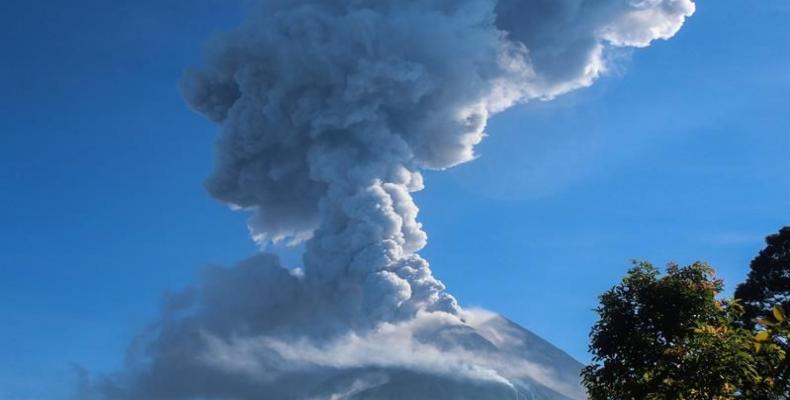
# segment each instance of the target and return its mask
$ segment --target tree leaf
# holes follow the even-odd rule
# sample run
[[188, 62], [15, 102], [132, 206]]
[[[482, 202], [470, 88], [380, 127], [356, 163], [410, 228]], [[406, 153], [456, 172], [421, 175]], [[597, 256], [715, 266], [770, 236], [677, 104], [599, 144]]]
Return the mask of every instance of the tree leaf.
[[755, 335], [755, 339], [758, 343], [760, 342], [764, 342], [768, 340], [770, 335], [768, 331], [760, 331]]
[[777, 321], [782, 322], [785, 320], [785, 316], [784, 312], [780, 306], [774, 306], [772, 310], [772, 313], [774, 317]]

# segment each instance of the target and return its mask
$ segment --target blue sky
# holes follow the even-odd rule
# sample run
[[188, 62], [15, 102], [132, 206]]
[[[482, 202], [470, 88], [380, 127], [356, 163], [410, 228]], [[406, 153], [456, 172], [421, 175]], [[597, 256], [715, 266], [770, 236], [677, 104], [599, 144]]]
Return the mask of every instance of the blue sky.
[[[750, 258], [760, 249], [762, 237], [790, 223], [790, 33], [790, 5], [785, 1], [702, 0], [696, 13], [674, 39], [618, 56], [612, 72], [592, 87], [552, 101], [517, 107], [493, 118], [477, 160], [448, 171], [426, 173], [426, 190], [416, 195], [430, 243], [422, 253], [462, 305], [494, 309], [539, 334], [586, 362], [587, 333], [595, 318], [596, 296], [617, 282], [634, 258], [656, 262], [708, 260], [732, 289], [745, 276]], [[75, 363], [94, 371], [110, 371], [122, 363], [126, 343], [155, 315], [162, 293], [188, 285], [203, 265], [232, 263], [256, 251], [244, 225], [245, 216], [228, 210], [204, 193], [201, 181], [210, 173], [214, 127], [185, 108], [175, 85], [184, 68], [200, 59], [201, 45], [212, 33], [235, 25], [242, 11], [221, 1], [170, 2], [140, 1], [25, 2], [12, 0], [0, 6], [2, 60], [0, 64], [0, 185], [0, 320], [0, 399], [61, 399]], [[298, 264], [297, 252], [276, 248], [292, 266]]]

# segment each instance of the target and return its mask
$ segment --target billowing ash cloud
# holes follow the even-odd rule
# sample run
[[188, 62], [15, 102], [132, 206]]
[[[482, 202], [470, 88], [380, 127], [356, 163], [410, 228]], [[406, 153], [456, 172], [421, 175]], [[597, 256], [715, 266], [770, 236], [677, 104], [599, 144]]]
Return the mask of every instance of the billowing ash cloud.
[[[424, 188], [419, 170], [447, 168], [474, 159], [474, 146], [482, 140], [488, 118], [514, 105], [536, 99], [546, 100], [590, 84], [606, 70], [606, 50], [616, 47], [647, 47], [653, 40], [671, 38], [694, 10], [693, 0], [267, 0], [256, 6], [243, 26], [212, 41], [205, 68], [187, 72], [180, 87], [190, 106], [220, 126], [214, 172], [206, 184], [210, 193], [223, 202], [252, 212], [248, 227], [257, 242], [306, 242], [302, 270], [285, 270], [273, 256], [262, 254], [229, 269], [209, 268], [196, 289], [172, 296], [160, 319], [131, 351], [129, 370], [103, 383], [106, 398], [261, 398], [310, 398], [306, 388], [355, 368], [372, 368], [380, 372], [357, 377], [333, 394], [317, 394], [318, 398], [345, 398], [384, 385], [395, 376], [382, 370], [419, 371], [514, 387], [514, 380], [528, 380], [552, 388], [552, 372], [526, 361], [504, 360], [500, 346], [476, 332], [480, 346], [441, 332], [477, 329], [417, 253], [427, 244], [411, 194]], [[367, 348], [368, 356], [353, 356], [355, 348]], [[454, 365], [448, 370], [441, 361], [443, 357]]]

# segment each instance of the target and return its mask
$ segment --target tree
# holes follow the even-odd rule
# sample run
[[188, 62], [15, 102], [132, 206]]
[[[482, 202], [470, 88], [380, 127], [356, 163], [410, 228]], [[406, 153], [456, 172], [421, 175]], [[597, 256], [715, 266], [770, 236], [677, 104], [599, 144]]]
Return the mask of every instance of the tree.
[[767, 347], [780, 350], [781, 357], [778, 359], [778, 363], [772, 366], [773, 370], [763, 371], [771, 381], [774, 388], [774, 392], [782, 395], [782, 399], [790, 398], [790, 361], [787, 356], [790, 351], [790, 323], [782, 306], [777, 305], [772, 308], [770, 316], [757, 319], [755, 337], [757, 350], [760, 351], [763, 347]]
[[779, 306], [790, 311], [790, 227], [784, 227], [777, 233], [766, 238], [766, 246], [751, 263], [747, 280], [738, 286], [735, 292], [735, 297], [741, 301], [745, 309], [742, 319], [745, 327], [755, 328], [757, 318], [771, 317], [773, 306]]
[[[741, 325], [753, 330], [760, 340], [760, 346], [778, 346], [786, 354], [790, 353], [790, 323], [785, 317], [786, 311], [790, 309], [790, 227], [784, 227], [777, 233], [766, 237], [766, 247], [751, 261], [749, 274], [746, 281], [738, 286], [734, 295], [744, 305], [745, 311], [741, 318]], [[790, 360], [786, 356], [772, 373], [775, 384], [780, 389], [790, 398]]]
[[723, 287], [722, 281], [716, 278], [711, 267], [703, 262], [684, 267], [669, 265], [664, 276], [648, 262], [635, 263], [621, 283], [600, 296], [600, 305], [597, 309], [600, 319], [592, 329], [590, 350], [594, 361], [583, 370], [582, 375], [590, 400], [677, 400], [770, 399], [779, 398], [772, 379], [763, 377], [761, 371], [774, 371], [784, 353], [775, 345], [757, 345], [752, 332], [736, 325], [742, 311], [738, 303], [716, 300]]

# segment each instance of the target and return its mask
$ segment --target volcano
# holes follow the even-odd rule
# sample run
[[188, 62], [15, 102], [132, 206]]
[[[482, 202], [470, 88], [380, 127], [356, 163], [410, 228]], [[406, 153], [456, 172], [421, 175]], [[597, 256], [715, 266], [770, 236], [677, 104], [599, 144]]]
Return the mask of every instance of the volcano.
[[327, 377], [319, 384], [308, 389], [309, 393], [302, 398], [311, 399], [386, 400], [502, 400], [506, 399], [527, 400], [579, 400], [587, 399], [580, 384], [580, 373], [583, 365], [561, 350], [532, 332], [501, 316], [491, 314], [478, 323], [459, 327], [443, 328], [431, 333], [426, 340], [449, 351], [460, 346], [467, 351], [488, 354], [499, 354], [504, 358], [513, 358], [533, 363], [536, 369], [543, 370], [547, 376], [514, 378], [510, 383], [488, 382], [471, 382], [464, 378], [398, 368], [362, 368], [347, 370], [323, 371]]
[[[530, 0], [255, 0], [241, 25], [212, 39], [202, 66], [187, 70], [179, 84], [183, 97], [192, 109], [217, 125], [214, 170], [204, 184], [211, 195], [232, 208], [249, 212], [248, 227], [253, 240], [263, 247], [280, 244], [305, 246], [301, 262], [296, 268], [282, 265], [275, 254], [262, 252], [230, 268], [209, 268], [196, 288], [168, 298], [159, 319], [132, 345], [127, 368], [106, 382], [105, 398], [126, 400], [157, 399], [289, 400], [294, 399], [521, 399], [585, 399], [579, 380], [582, 365], [538, 336], [491, 312], [464, 309], [419, 253], [428, 244], [412, 194], [424, 188], [423, 171], [446, 169], [476, 159], [475, 147], [484, 139], [489, 118], [507, 109], [533, 101], [545, 101], [591, 84], [606, 71], [612, 49], [648, 47], [655, 40], [670, 39], [696, 10], [693, 0], [622, 1]], [[485, 274], [485, 264], [469, 275]], [[482, 232], [469, 232], [470, 242]]]

